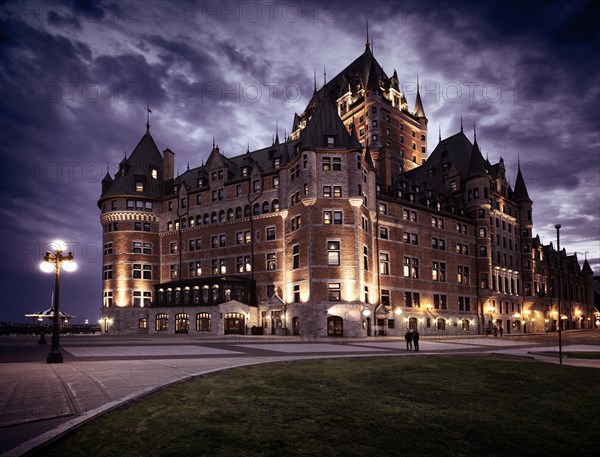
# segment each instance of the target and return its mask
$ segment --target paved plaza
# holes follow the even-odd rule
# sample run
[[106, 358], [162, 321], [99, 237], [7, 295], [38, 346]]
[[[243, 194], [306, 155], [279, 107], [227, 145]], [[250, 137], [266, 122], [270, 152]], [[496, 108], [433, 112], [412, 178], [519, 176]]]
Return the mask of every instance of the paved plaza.
[[[404, 340], [388, 338], [371, 338], [351, 340], [322, 339], [318, 341], [305, 341], [292, 337], [226, 337], [210, 339], [179, 335], [167, 337], [112, 337], [104, 336], [66, 337], [61, 340], [64, 363], [51, 365], [44, 363], [50, 345], [38, 345], [34, 338], [6, 338], [0, 340], [0, 455], [5, 456], [19, 456], [99, 415], [128, 401], [174, 383], [196, 376], [235, 367], [256, 364], [319, 358], [387, 356], [420, 357], [436, 354], [488, 355], [493, 354], [534, 358], [543, 362], [558, 363], [558, 358], [551, 353], [558, 351], [556, 335], [508, 337], [426, 338], [421, 340], [419, 352], [407, 351]], [[563, 351], [600, 351], [600, 333], [596, 331], [565, 332], [563, 336]], [[600, 360], [565, 358], [563, 364], [600, 368]]]

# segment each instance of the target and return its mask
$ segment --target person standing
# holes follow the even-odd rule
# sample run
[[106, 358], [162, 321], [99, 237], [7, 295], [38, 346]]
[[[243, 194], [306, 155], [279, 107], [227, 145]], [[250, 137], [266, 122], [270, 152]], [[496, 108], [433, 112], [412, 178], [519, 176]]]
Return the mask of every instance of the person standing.
[[420, 336], [419, 333], [417, 329], [415, 329], [412, 335], [412, 339], [415, 351], [419, 351], [419, 340]]
[[412, 330], [408, 330], [405, 335], [405, 339], [407, 348], [407, 352], [408, 351], [412, 350], [412, 346], [413, 336]]
[[503, 328], [501, 327], [499, 327], [499, 334], [501, 338], [503, 335]]

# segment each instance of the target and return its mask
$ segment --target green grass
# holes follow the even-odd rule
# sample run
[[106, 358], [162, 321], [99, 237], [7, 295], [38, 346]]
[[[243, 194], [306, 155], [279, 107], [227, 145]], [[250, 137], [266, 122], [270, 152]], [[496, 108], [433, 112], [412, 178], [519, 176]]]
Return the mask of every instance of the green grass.
[[597, 442], [596, 423], [600, 410], [597, 398], [600, 370], [570, 367], [492, 357], [390, 357], [307, 361], [252, 366], [201, 377], [160, 391], [103, 416], [43, 450], [37, 455], [52, 456], [311, 456], [436, 456], [519, 456], [596, 455]]
[[579, 352], [565, 352], [564, 354], [568, 357], [572, 358], [589, 359], [600, 359], [600, 351], [592, 352], [588, 352], [583, 351]]

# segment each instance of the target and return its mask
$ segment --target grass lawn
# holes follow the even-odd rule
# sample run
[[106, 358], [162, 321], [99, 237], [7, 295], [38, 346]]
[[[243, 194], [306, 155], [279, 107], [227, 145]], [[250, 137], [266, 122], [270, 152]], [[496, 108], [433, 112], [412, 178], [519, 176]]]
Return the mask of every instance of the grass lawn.
[[545, 364], [532, 361], [480, 356], [476, 357], [427, 356], [423, 357], [390, 357], [338, 359], [260, 365], [236, 369], [197, 378], [160, 391], [103, 416], [41, 451], [36, 455], [53, 456], [325, 456], [478, 456], [520, 456], [597, 455], [597, 420], [600, 415], [598, 396], [600, 370]]
[[586, 352], [582, 351], [580, 352], [565, 352], [564, 355], [568, 356], [566, 357], [585, 359], [600, 359], [600, 351], [592, 352]]

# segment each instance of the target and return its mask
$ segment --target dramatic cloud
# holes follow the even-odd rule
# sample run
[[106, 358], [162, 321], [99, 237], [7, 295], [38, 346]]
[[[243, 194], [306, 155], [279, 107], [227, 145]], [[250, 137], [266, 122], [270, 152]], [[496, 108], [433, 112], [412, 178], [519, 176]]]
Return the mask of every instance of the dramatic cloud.
[[0, 171], [0, 280], [3, 289], [0, 320], [23, 320], [23, 313], [49, 306], [53, 281], [36, 268], [48, 242], [58, 236], [69, 242], [82, 268], [64, 279], [63, 305], [81, 321], [98, 319], [101, 295], [101, 231], [96, 204], [102, 178], [108, 169], [113, 175], [122, 157], [131, 152], [145, 131], [146, 105], [151, 107], [151, 131], [161, 151], [168, 147], [176, 152], [176, 170], [199, 165], [209, 154], [213, 136], [226, 156], [270, 144], [278, 122], [280, 136], [290, 131], [294, 112], [302, 112], [311, 95], [315, 68], [318, 86], [330, 79], [364, 51], [367, 19], [375, 56], [389, 75], [396, 69], [409, 103], [414, 103], [418, 75], [432, 139], [457, 133], [462, 118], [469, 136], [475, 123], [482, 152], [494, 163], [503, 157], [510, 179], [514, 181], [518, 157], [534, 204], [536, 229], [545, 243], [555, 240], [554, 224], [562, 223], [561, 244], [570, 253], [586, 254], [597, 274], [600, 270], [600, 165], [599, 142], [600, 109], [598, 8], [594, 1], [444, 2], [392, 2], [383, 0], [347, 2], [139, 1], [56, 2], [31, 0], [2, 3], [0, 9], [0, 149], [2, 156]]

